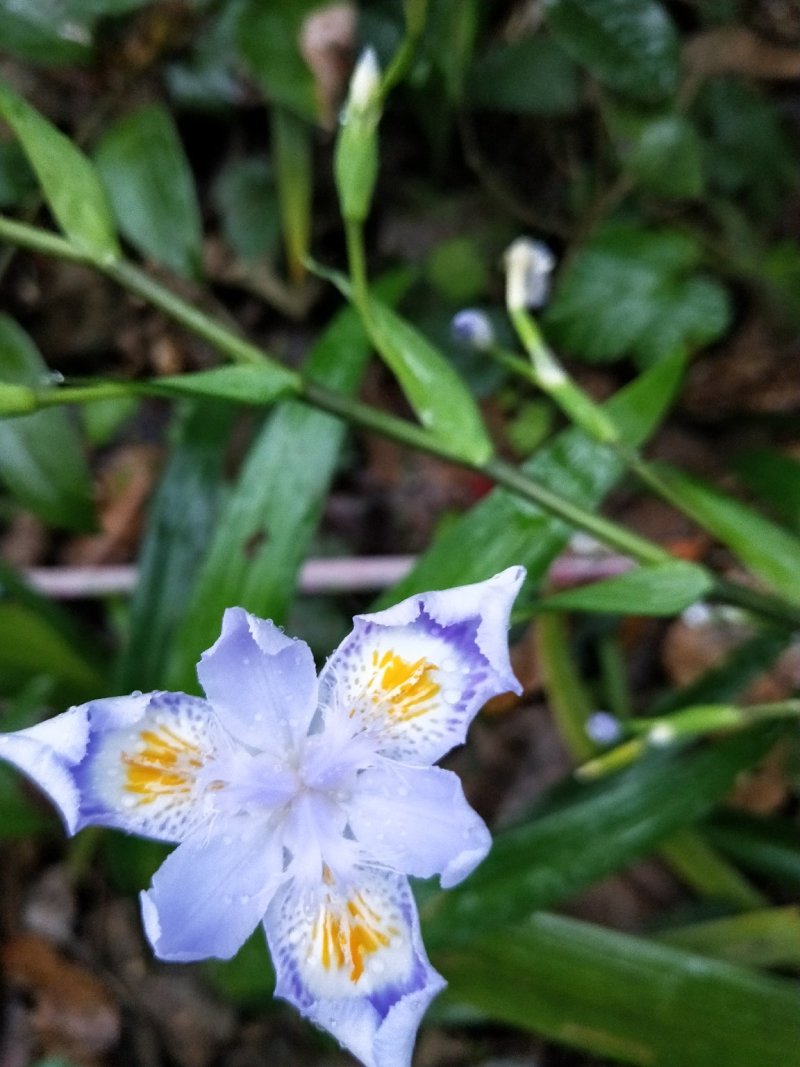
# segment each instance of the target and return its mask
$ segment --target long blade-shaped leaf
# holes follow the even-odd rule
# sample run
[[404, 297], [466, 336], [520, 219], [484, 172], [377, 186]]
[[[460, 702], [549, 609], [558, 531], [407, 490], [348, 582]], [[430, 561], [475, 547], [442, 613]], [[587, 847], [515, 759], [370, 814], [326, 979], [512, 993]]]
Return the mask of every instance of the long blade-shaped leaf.
[[471, 941], [485, 931], [518, 921], [537, 909], [560, 903], [589, 885], [651, 849], [676, 830], [697, 820], [730, 788], [739, 773], [763, 755], [776, 735], [772, 730], [742, 733], [700, 750], [655, 754], [617, 775], [575, 789], [571, 797], [539, 815], [534, 810], [525, 824], [497, 835], [490, 855], [464, 885], [429, 899], [425, 906], [430, 944]]
[[642, 1067], [757, 1067], [800, 1067], [800, 984], [759, 975], [748, 970], [563, 917], [539, 913], [522, 926], [501, 931], [471, 949], [442, 952], [433, 957], [451, 984], [445, 997], [474, 1006], [488, 1017], [532, 1031], [595, 1055]]
[[676, 468], [659, 465], [659, 472], [667, 481], [672, 492], [686, 512], [727, 546], [758, 576], [795, 602], [800, 602], [800, 539], [740, 502]]
[[597, 612], [637, 615], [671, 615], [681, 611], [707, 594], [713, 586], [713, 577], [704, 567], [686, 561], [676, 560], [674, 562], [637, 568], [618, 576], [550, 596], [538, 603], [535, 609], [544, 611], [553, 610]]
[[207, 543], [207, 531], [213, 527], [221, 486], [227, 439], [234, 411], [229, 405], [201, 402], [192, 406], [185, 414], [176, 444], [150, 509], [148, 527], [140, 555], [137, 584], [132, 603], [129, 640], [123, 655], [119, 672], [119, 691], [156, 689], [165, 686], [164, 667], [176, 625], [183, 616], [183, 611]]
[[107, 262], [116, 258], [120, 252], [110, 207], [105, 191], [89, 159], [62, 133], [6, 85], [0, 84], [0, 115], [11, 127], [18, 138], [37, 176], [49, 207], [65, 234], [96, 261]]

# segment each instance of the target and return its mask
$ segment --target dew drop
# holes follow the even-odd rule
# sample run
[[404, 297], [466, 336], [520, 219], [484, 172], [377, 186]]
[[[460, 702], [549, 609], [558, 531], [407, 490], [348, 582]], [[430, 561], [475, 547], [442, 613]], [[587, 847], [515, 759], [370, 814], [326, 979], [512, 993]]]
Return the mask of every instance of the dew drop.
[[444, 700], [449, 704], [454, 704], [458, 703], [460, 696], [459, 690], [455, 689], [446, 689], [443, 693]]

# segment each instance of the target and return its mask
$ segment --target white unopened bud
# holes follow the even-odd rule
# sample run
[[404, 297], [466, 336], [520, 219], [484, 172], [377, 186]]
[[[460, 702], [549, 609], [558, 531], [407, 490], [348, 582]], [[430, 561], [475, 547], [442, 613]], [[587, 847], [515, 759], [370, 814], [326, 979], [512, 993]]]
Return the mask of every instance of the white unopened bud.
[[477, 351], [486, 351], [495, 344], [495, 336], [491, 321], [485, 313], [476, 309], [467, 308], [460, 311], [454, 316], [451, 322], [451, 335], [455, 341]]
[[506, 300], [509, 310], [516, 310], [541, 307], [547, 301], [550, 287], [550, 277], [556, 262], [554, 254], [544, 243], [525, 237], [514, 240], [504, 254], [507, 275]]
[[366, 114], [379, 104], [379, 99], [381, 80], [381, 71], [375, 50], [371, 47], [367, 47], [360, 56], [351, 78], [347, 102], [346, 118], [349, 119], [359, 114]]

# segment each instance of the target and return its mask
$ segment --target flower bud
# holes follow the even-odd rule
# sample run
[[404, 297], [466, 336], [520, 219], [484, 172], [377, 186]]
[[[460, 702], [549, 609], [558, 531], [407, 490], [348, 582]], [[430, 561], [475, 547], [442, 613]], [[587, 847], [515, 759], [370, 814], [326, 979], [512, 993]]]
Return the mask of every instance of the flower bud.
[[523, 237], [515, 240], [505, 252], [505, 262], [507, 275], [506, 300], [509, 311], [527, 308], [538, 308], [544, 305], [548, 299], [550, 286], [550, 277], [556, 262], [554, 254], [543, 242]]
[[380, 70], [374, 49], [368, 48], [362, 53], [351, 79], [348, 97], [341, 119], [340, 130], [336, 145], [334, 162], [335, 178], [343, 217], [348, 221], [363, 222], [368, 214], [377, 174], [378, 161], [377, 128], [381, 113], [381, 81]]
[[492, 324], [488, 316], [480, 310], [468, 308], [460, 311], [454, 316], [451, 322], [451, 335], [455, 341], [476, 351], [486, 351], [495, 344], [495, 336]]

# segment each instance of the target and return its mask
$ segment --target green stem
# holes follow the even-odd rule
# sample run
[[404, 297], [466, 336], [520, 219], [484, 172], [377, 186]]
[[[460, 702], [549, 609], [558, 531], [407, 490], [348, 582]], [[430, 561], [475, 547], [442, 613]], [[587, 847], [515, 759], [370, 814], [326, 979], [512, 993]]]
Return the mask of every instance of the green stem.
[[370, 331], [371, 317], [362, 222], [350, 219], [344, 219], [348, 263], [350, 278], [353, 289], [353, 299], [366, 328]]
[[[477, 470], [496, 483], [563, 521], [566, 525], [587, 532], [604, 543], [645, 565], [669, 562], [674, 558], [664, 548], [562, 497], [503, 460], [495, 458], [483, 464], [468, 463], [444, 441], [419, 426], [307, 381], [303, 382], [301, 400], [354, 424], [440, 458]], [[253, 365], [270, 361], [268, 354], [193, 306], [129, 262], [120, 259], [109, 263], [97, 263], [86, 253], [58, 235], [0, 216], [0, 237], [35, 252], [92, 267], [156, 307], [219, 350], [231, 361]], [[712, 595], [713, 599], [740, 607], [792, 627], [800, 627], [800, 608], [784, 602], [781, 598], [718, 579]], [[362, 301], [368, 304], [361, 226], [354, 223], [347, 227], [351, 271], [360, 311]], [[90, 398], [78, 388], [70, 393], [60, 389], [49, 390], [38, 401], [47, 405]], [[105, 383], [110, 395], [118, 396], [123, 388], [119, 383]], [[97, 398], [97, 386], [91, 386], [91, 398]]]
[[428, 0], [407, 0], [406, 7], [405, 33], [401, 42], [387, 68], [382, 80], [381, 95], [385, 98], [394, 86], [402, 80], [412, 63], [419, 42], [423, 34], [426, 22]]

